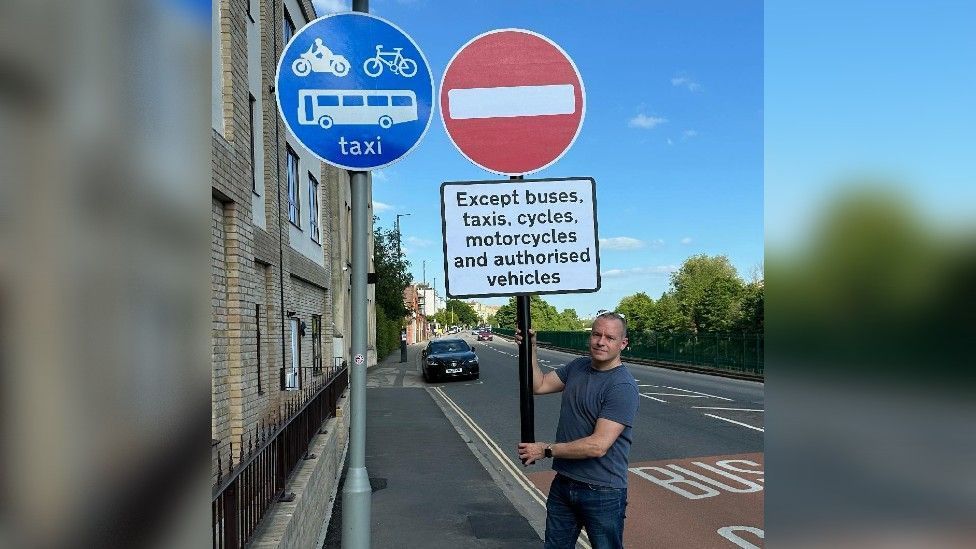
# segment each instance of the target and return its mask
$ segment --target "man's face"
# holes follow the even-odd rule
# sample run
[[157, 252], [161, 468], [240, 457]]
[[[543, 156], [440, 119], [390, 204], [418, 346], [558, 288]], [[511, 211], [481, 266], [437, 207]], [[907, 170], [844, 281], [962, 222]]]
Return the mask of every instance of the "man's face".
[[623, 326], [618, 320], [611, 318], [599, 318], [593, 323], [590, 339], [590, 356], [594, 361], [603, 363], [615, 361], [627, 344], [627, 338], [623, 337]]

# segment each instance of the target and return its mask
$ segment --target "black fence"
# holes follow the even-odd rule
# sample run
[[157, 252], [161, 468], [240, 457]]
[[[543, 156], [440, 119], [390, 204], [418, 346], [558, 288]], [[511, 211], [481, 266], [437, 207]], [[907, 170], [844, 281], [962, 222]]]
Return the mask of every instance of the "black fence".
[[307, 368], [304, 389], [282, 393], [287, 399], [269, 421], [262, 421], [246, 439], [239, 441], [239, 459], [234, 464], [234, 448], [232, 444], [226, 462], [219, 451], [217, 455], [217, 481], [213, 488], [212, 512], [213, 548], [242, 548], [250, 541], [259, 523], [269, 508], [277, 501], [288, 501], [294, 496], [285, 492], [287, 481], [303, 458], [309, 458], [308, 447], [324, 421], [335, 415], [337, 401], [348, 385], [348, 368], [340, 361], [328, 368]]

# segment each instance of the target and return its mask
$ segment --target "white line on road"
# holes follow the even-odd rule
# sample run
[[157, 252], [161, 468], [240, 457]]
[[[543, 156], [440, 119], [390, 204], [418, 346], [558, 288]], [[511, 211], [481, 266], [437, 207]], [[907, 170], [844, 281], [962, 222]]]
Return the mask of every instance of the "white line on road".
[[718, 416], [712, 414], [704, 413], [703, 415], [735, 424], [751, 429], [759, 431], [764, 432], [763, 428], [756, 427], [730, 419]]
[[658, 385], [642, 384], [638, 384], [639, 387], [659, 387]]
[[640, 396], [664, 403], [668, 403], [668, 402], [662, 399], [657, 398], [643, 393], [639, 393]]
[[703, 395], [678, 394], [674, 393], [666, 393], [652, 392], [650, 393], [645, 393], [650, 395], [671, 396], [689, 398], [708, 398], [707, 396]]
[[705, 409], [718, 410], [735, 411], [758, 412], [764, 412], [764, 409], [754, 409], [736, 408], [714, 407], [696, 406], [691, 407], [697, 409]]
[[662, 386], [665, 388], [685, 392], [696, 394], [728, 401], [732, 401], [734, 399], [723, 397], [717, 396], [705, 393], [674, 387], [668, 386]]

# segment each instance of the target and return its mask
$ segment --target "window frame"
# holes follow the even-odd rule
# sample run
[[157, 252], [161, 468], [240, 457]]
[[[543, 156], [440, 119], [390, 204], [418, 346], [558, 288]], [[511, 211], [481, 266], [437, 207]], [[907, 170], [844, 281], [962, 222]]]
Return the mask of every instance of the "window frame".
[[301, 219], [299, 180], [299, 166], [300, 160], [297, 154], [290, 146], [286, 144], [286, 174], [288, 197], [288, 214], [289, 222], [301, 229], [300, 223]]
[[249, 92], [249, 114], [250, 136], [250, 151], [251, 169], [252, 193], [259, 196], [261, 195], [257, 186], [257, 168], [256, 164], [257, 152], [257, 140], [256, 131], [257, 127], [255, 117], [257, 100], [254, 95]]
[[320, 239], [320, 231], [318, 219], [319, 211], [318, 195], [319, 183], [311, 171], [309, 174], [309, 205], [310, 235], [312, 241], [321, 244]]

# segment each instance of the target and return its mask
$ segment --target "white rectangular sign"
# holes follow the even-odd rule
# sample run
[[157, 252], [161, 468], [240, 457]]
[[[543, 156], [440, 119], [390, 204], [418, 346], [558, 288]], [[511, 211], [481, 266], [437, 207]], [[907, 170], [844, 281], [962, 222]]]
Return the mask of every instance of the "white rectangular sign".
[[446, 182], [441, 185], [441, 203], [447, 295], [453, 298], [584, 292], [594, 292], [600, 289], [599, 256], [596, 211], [595, 181], [591, 178], [458, 182]]

